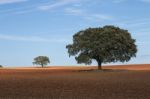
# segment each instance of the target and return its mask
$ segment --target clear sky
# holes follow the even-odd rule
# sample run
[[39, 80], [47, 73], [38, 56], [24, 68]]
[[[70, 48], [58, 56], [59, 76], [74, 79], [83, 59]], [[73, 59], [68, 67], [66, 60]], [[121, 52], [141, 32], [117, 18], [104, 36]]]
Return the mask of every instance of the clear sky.
[[[1, 57], [0, 58], [0, 64], [7, 66], [31, 66], [34, 57], [44, 55], [50, 57], [51, 63], [50, 65], [78, 65], [73, 57], [69, 58], [67, 51], [65, 47], [68, 44], [72, 42], [72, 35], [80, 30], [85, 29], [89, 27], [101, 27], [105, 25], [115, 25], [128, 30], [132, 35], [132, 37], [136, 39], [136, 43], [138, 47], [138, 51], [137, 58], [132, 59], [128, 64], [135, 63], [150, 63], [150, 0], [0, 0], [0, 49], [1, 47], [0, 53]], [[95, 63], [91, 64], [95, 66]]]

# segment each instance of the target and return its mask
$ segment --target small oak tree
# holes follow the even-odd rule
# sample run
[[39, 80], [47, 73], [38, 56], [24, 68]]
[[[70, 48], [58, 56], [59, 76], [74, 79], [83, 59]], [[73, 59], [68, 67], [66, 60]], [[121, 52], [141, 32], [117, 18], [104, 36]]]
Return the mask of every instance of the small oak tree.
[[92, 59], [96, 60], [98, 64], [98, 69], [101, 70], [101, 65], [102, 63], [119, 62], [117, 61], [124, 62], [128, 62], [131, 58], [132, 57], [136, 57], [137, 49], [136, 45], [135, 44], [135, 39], [133, 39], [128, 31], [111, 25], [107, 25], [107, 26], [96, 28], [89, 28], [85, 30], [80, 31], [73, 36], [73, 44], [70, 44], [65, 47], [68, 49], [69, 56], [75, 56], [76, 61], [79, 63], [91, 64], [92, 63]]
[[48, 57], [46, 56], [39, 56], [35, 58], [34, 59], [33, 65], [34, 64], [43, 66], [42, 67], [43, 69], [44, 65], [48, 65], [46, 64], [50, 63], [50, 61]]
[[1, 68], [4, 66], [0, 65], [0, 69]]

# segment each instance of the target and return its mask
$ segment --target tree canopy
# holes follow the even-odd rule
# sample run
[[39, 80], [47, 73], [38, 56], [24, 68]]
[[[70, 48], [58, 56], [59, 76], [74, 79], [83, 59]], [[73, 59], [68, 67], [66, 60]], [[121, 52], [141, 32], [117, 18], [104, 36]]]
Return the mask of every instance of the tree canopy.
[[102, 63], [119, 62], [128, 62], [132, 57], [136, 57], [137, 50], [137, 46], [135, 44], [135, 39], [132, 38], [130, 32], [129, 34], [128, 30], [122, 29], [121, 28], [110, 25], [107, 25], [107, 26], [95, 28], [89, 28], [85, 30], [82, 30], [76, 33], [73, 37], [73, 44], [70, 44], [65, 47], [68, 49], [69, 56], [75, 56], [76, 61], [79, 63], [91, 64], [93, 59], [97, 61], [98, 63], [98, 69], [101, 69], [101, 65]]
[[34, 57], [34, 61], [33, 64], [40, 65], [41, 65], [43, 68], [45, 64], [46, 66], [49, 62], [50, 64], [50, 61], [48, 57], [46, 56], [39, 56], [35, 58]]

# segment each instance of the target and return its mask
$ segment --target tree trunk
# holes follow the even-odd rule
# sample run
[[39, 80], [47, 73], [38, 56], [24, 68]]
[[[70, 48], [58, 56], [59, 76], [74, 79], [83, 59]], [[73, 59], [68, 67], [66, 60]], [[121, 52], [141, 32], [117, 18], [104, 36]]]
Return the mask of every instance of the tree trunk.
[[44, 67], [43, 63], [42, 65], [41, 63], [42, 69]]
[[102, 64], [101, 60], [97, 60], [98, 66], [98, 70], [102, 70]]

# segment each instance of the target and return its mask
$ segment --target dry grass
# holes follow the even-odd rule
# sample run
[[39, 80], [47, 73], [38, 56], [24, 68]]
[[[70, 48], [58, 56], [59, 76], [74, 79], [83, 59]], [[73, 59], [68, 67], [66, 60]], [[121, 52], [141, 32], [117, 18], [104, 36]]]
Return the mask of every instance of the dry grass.
[[[26, 68], [4, 69], [0, 69], [0, 99], [150, 99], [150, 65], [137, 65], [133, 66], [133, 64], [131, 69], [131, 66], [124, 66], [106, 67], [104, 68], [111, 69], [122, 69], [131, 70], [129, 71], [115, 71], [97, 72], [93, 71], [89, 72], [79, 72], [79, 70], [89, 69], [93, 69], [97, 67], [61, 67], [54, 67], [42, 69], [40, 68]], [[141, 71], [138, 70], [140, 69]]]

